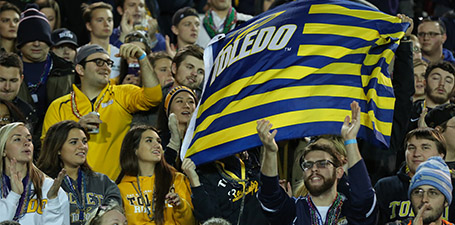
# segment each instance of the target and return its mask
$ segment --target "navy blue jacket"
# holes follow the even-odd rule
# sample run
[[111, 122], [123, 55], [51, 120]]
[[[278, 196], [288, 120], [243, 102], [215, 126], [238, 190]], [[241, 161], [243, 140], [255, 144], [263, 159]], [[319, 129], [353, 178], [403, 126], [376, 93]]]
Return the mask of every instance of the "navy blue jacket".
[[[338, 224], [361, 224], [363, 225], [376, 224], [377, 212], [375, 192], [371, 185], [370, 179], [363, 160], [361, 160], [348, 170], [349, 195], [344, 195], [339, 192], [344, 199], [340, 215], [338, 220]], [[272, 224], [283, 225], [291, 224], [296, 225], [311, 225], [311, 217], [309, 207], [305, 197], [301, 197], [297, 198], [288, 196], [284, 190], [280, 187], [278, 177], [268, 177], [261, 174], [262, 185], [258, 193], [258, 198], [267, 217]], [[349, 198], [345, 196], [350, 196]]]

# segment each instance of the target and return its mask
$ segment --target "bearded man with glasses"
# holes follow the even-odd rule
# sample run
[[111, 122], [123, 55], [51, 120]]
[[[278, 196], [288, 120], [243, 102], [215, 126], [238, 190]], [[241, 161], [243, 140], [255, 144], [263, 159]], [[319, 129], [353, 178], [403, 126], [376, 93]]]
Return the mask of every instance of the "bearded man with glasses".
[[430, 19], [424, 19], [419, 25], [417, 34], [419, 41], [421, 45], [422, 55], [424, 60], [430, 63], [435, 63], [443, 61], [447, 61], [455, 64], [455, 59], [453, 55], [450, 50], [443, 48], [443, 45], [447, 38], [445, 27], [442, 23], [438, 21], [434, 21]]
[[123, 138], [129, 129], [132, 119], [132, 113], [148, 110], [158, 105], [162, 98], [161, 86], [144, 51], [136, 45], [128, 43], [121, 45], [118, 57], [137, 58], [140, 66], [140, 71], [143, 87], [128, 84], [124, 85], [113, 85], [109, 83], [109, 78], [113, 64], [106, 50], [98, 45], [84, 45], [76, 55], [76, 69], [81, 81], [81, 87], [73, 86], [73, 90], [70, 94], [63, 96], [51, 103], [46, 113], [43, 126], [42, 140], [44, 140], [46, 132], [53, 124], [65, 120], [73, 120], [78, 122], [91, 134], [89, 142], [91, 150], [87, 156], [88, 163], [94, 171], [106, 174], [114, 181], [120, 173], [119, 154]]
[[418, 166], [416, 173], [411, 180], [409, 188], [408, 195], [411, 201], [412, 209], [416, 212], [416, 216], [401, 224], [414, 225], [432, 224], [435, 225], [454, 225], [441, 217], [445, 209], [452, 201], [452, 195], [453, 187], [451, 181], [450, 171], [444, 161], [441, 157], [432, 157]]
[[337, 185], [344, 172], [339, 154], [333, 147], [315, 144], [306, 150], [301, 161], [301, 166], [304, 171], [303, 178], [305, 185], [309, 192], [306, 196], [301, 196], [297, 198], [289, 197], [279, 184], [277, 164], [277, 157], [278, 147], [274, 138], [278, 130], [270, 131], [272, 124], [266, 120], [258, 121], [257, 132], [264, 146], [264, 151], [261, 169], [261, 177], [262, 185], [258, 193], [258, 198], [264, 212], [271, 224], [315, 225], [332, 224], [376, 224], [377, 213], [375, 192], [372, 187], [365, 164], [359, 152], [356, 137], [360, 127], [360, 108], [357, 102], [351, 103], [352, 121], [346, 115], [341, 131], [341, 135], [345, 141], [348, 165], [348, 179], [350, 187], [348, 195], [346, 195], [338, 191]]

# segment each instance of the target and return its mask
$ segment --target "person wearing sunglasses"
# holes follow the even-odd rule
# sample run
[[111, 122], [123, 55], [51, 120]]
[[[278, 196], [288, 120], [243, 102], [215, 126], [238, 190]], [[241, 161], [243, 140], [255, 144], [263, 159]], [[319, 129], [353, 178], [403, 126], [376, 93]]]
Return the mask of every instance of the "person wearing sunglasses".
[[94, 171], [108, 175], [114, 181], [120, 172], [119, 158], [121, 142], [130, 127], [132, 119], [132, 114], [138, 111], [145, 111], [159, 104], [162, 98], [161, 86], [145, 53], [138, 45], [128, 43], [121, 46], [119, 56], [136, 58], [139, 63], [143, 87], [138, 87], [134, 85], [114, 85], [109, 83], [110, 70], [113, 63], [106, 51], [100, 45], [88, 45], [81, 47], [76, 57], [76, 69], [81, 81], [81, 87], [73, 86], [73, 92], [54, 101], [49, 107], [44, 120], [42, 140], [44, 140], [47, 131], [53, 124], [65, 120], [74, 120], [80, 123], [90, 134], [89, 146], [95, 151], [90, 151], [87, 156], [87, 161]]
[[338, 191], [337, 185], [344, 172], [340, 155], [334, 148], [328, 145], [317, 144], [306, 150], [301, 161], [301, 166], [304, 172], [303, 180], [309, 192], [306, 196], [291, 197], [279, 186], [277, 162], [278, 147], [275, 141], [276, 130], [270, 131], [273, 126], [268, 120], [257, 121], [257, 129], [259, 137], [264, 146], [263, 159], [261, 169], [261, 179], [262, 183], [257, 196], [266, 215], [272, 224], [293, 224], [298, 225], [313, 224], [376, 224], [377, 213], [375, 192], [372, 187], [365, 164], [359, 152], [356, 137], [360, 127], [360, 107], [356, 101], [351, 103], [352, 120], [347, 115], [340, 131], [346, 147], [350, 188], [348, 197]]
[[453, 224], [442, 218], [443, 213], [447, 206], [451, 204], [452, 200], [453, 184], [452, 186], [450, 170], [441, 157], [435, 156], [422, 163], [418, 166], [417, 170], [410, 183], [409, 187], [408, 196], [410, 200], [412, 208], [415, 213], [415, 217], [408, 220], [400, 224], [415, 225], [431, 224], [438, 225], [453, 225]]
[[422, 57], [425, 60], [430, 63], [436, 63], [442, 61], [447, 61], [455, 64], [455, 58], [450, 50], [443, 48], [443, 45], [447, 38], [446, 31], [443, 23], [439, 21], [435, 20], [428, 19], [424, 19], [417, 28], [417, 36], [421, 45]]

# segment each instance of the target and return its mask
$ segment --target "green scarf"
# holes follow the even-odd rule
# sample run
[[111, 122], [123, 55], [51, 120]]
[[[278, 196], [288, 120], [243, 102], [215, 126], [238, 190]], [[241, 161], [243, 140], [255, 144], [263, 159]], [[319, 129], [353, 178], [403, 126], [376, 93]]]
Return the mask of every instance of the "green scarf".
[[228, 14], [223, 25], [223, 29], [222, 32], [218, 32], [213, 20], [213, 10], [209, 10], [207, 11], [203, 20], [203, 24], [210, 38], [212, 38], [218, 34], [223, 33], [227, 33], [234, 28], [234, 27], [237, 22], [237, 13], [236, 11], [232, 6], [229, 10]]

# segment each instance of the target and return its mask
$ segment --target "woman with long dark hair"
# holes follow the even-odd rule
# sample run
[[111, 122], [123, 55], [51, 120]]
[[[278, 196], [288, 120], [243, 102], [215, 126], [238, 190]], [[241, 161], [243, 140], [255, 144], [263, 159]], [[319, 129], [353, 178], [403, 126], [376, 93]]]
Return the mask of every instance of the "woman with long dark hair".
[[89, 136], [84, 128], [77, 122], [70, 120], [65, 120], [51, 126], [47, 132], [37, 164], [40, 169], [53, 178], [57, 176], [59, 171], [63, 168], [67, 171], [67, 176], [65, 176], [61, 186], [68, 194], [70, 202], [71, 225], [85, 224], [87, 218], [91, 212], [95, 210], [101, 205], [106, 203], [111, 200], [121, 203], [121, 199], [119, 190], [115, 183], [103, 174], [94, 172], [87, 163], [88, 143]]
[[166, 163], [163, 155], [163, 151], [160, 138], [155, 128], [148, 126], [138, 126], [132, 128], [126, 135], [121, 146], [120, 163], [122, 171], [117, 181], [122, 181], [118, 184], [124, 204], [125, 212], [128, 222], [132, 224], [169, 224], [192, 225], [196, 223], [193, 213], [193, 207], [191, 201], [191, 192], [187, 178], [181, 173], [175, 171], [173, 167]]
[[31, 134], [24, 124], [20, 122], [16, 122], [5, 125], [0, 130], [0, 154], [3, 158], [0, 162], [0, 173], [2, 177], [0, 184], [0, 221], [9, 220], [13, 220], [23, 224], [31, 225], [46, 224], [57, 224], [55, 225], [69, 224], [69, 207], [67, 195], [60, 187], [63, 178], [66, 174], [64, 170], [58, 172], [55, 181], [48, 177], [33, 164], [33, 152], [34, 148], [31, 139]]

